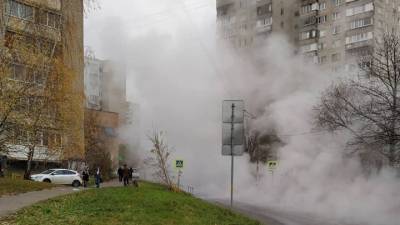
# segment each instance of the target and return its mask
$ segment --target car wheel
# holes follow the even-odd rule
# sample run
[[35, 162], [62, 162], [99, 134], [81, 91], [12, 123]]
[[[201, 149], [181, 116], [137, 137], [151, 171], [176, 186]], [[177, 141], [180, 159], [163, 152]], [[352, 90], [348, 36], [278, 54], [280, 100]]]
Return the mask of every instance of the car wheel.
[[44, 179], [43, 182], [50, 183], [51, 183], [51, 180], [49, 179]]
[[72, 186], [75, 187], [79, 187], [81, 185], [80, 181], [76, 180], [74, 182], [73, 180]]

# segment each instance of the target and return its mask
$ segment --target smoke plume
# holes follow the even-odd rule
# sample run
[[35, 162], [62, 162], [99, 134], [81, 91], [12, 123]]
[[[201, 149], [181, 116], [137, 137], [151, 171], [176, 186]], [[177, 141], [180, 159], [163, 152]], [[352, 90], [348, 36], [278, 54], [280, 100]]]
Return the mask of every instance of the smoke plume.
[[221, 156], [221, 104], [224, 99], [244, 99], [247, 110], [257, 118], [247, 120], [249, 128], [263, 132], [273, 132], [284, 144], [278, 148], [279, 166], [273, 175], [263, 166], [261, 179], [257, 182], [254, 175], [255, 166], [249, 163], [248, 155], [236, 158], [235, 195], [241, 201], [281, 210], [309, 213], [351, 224], [388, 225], [397, 225], [400, 220], [400, 183], [394, 172], [386, 169], [379, 174], [367, 178], [363, 174], [358, 158], [348, 156], [345, 151], [346, 136], [322, 131], [314, 132], [312, 107], [317, 103], [321, 91], [340, 76], [323, 70], [305, 62], [300, 57], [293, 54], [294, 48], [281, 36], [271, 36], [263, 47], [252, 50], [233, 50], [229, 45], [218, 42], [215, 36], [216, 26], [215, 1], [168, 1], [169, 5], [162, 0], [143, 0], [125, 1], [103, 2], [102, 12], [95, 13], [87, 23], [88, 36], [86, 41], [95, 48], [99, 56], [123, 63], [128, 73], [127, 90], [132, 101], [140, 104], [140, 131], [128, 129], [124, 134], [127, 138], [140, 135], [141, 148], [134, 151], [144, 159], [151, 145], [145, 136], [155, 128], [166, 131], [169, 145], [174, 149], [174, 158], [185, 160], [183, 184], [194, 186], [196, 194], [216, 198], [227, 198], [229, 194], [230, 158]]

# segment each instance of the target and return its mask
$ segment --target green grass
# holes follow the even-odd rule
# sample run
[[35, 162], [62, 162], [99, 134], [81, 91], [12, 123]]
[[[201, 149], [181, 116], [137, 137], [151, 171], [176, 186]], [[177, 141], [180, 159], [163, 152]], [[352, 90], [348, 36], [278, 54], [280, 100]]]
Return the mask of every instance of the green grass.
[[33, 191], [37, 191], [51, 188], [56, 186], [48, 183], [36, 182], [19, 179], [4, 178], [0, 178], [0, 196], [8, 195], [12, 195]]
[[158, 185], [145, 183], [141, 183], [139, 188], [128, 187], [106, 188], [94, 189], [57, 198], [31, 206], [20, 211], [15, 215], [8, 218], [1, 222], [2, 225], [15, 224], [38, 224], [45, 225], [52, 224], [56, 225], [60, 224], [83, 225], [89, 224], [104, 225], [129, 224], [134, 225], [256, 225], [261, 224], [256, 221], [252, 220], [226, 209], [211, 204], [186, 194], [167, 191], [165, 187]]

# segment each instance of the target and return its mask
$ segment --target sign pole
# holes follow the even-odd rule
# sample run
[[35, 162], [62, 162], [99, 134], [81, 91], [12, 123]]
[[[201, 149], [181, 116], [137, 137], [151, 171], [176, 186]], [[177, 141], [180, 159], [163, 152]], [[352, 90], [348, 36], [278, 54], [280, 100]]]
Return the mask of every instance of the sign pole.
[[180, 188], [180, 179], [181, 175], [181, 171], [179, 168], [178, 177], [178, 181], [177, 184], [179, 190]]
[[233, 196], [234, 174], [234, 158], [233, 145], [233, 141], [234, 123], [234, 115], [235, 105], [233, 102], [232, 106], [231, 123], [231, 137], [230, 142], [231, 146], [231, 195], [230, 204], [232, 208], [233, 206]]

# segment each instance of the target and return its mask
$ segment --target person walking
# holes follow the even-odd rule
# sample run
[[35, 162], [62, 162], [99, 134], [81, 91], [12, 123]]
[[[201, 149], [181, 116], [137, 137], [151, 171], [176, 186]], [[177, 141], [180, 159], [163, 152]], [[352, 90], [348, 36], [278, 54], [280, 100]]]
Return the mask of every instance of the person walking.
[[133, 169], [131, 166], [129, 169], [129, 180], [132, 181], [133, 181], [132, 172], [133, 174]]
[[130, 170], [128, 169], [126, 164], [125, 163], [123, 170], [123, 176], [124, 186], [130, 185], [129, 184]]
[[89, 175], [88, 168], [85, 168], [82, 174], [83, 186], [85, 188], [87, 187], [89, 180]]
[[119, 178], [119, 182], [122, 182], [123, 178], [123, 170], [121, 166], [118, 168], [117, 174], [118, 173]]
[[101, 181], [101, 177], [100, 168], [98, 167], [95, 174], [95, 180], [96, 188], [99, 188], [100, 186]]

